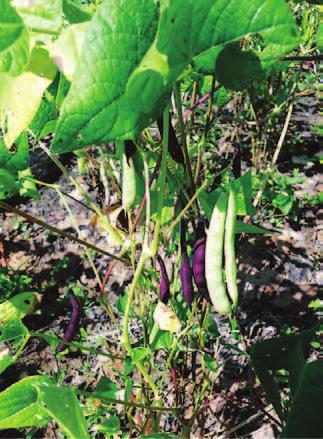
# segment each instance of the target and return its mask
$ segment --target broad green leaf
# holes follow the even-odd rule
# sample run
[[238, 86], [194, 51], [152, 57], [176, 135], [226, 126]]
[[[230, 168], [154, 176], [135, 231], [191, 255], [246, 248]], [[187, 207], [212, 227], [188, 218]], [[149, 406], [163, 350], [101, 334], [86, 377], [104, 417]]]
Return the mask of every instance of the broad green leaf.
[[148, 348], [142, 347], [137, 347], [133, 349], [131, 353], [132, 360], [135, 362], [139, 362], [143, 360], [148, 356], [150, 352]]
[[7, 348], [2, 348], [0, 351], [0, 374], [5, 370], [11, 365], [15, 363], [15, 361], [14, 357], [10, 356], [9, 353], [9, 349]]
[[254, 79], [260, 79], [265, 77], [265, 73], [262, 68], [261, 63], [255, 52], [251, 50], [242, 51], [239, 42], [235, 42], [227, 45], [220, 53], [216, 62], [216, 74], [218, 81], [226, 87], [232, 90], [241, 90], [247, 87]]
[[18, 339], [20, 339], [28, 334], [28, 330], [19, 318], [15, 318], [9, 320], [4, 323], [0, 324], [0, 342], [5, 342], [12, 341]]
[[16, 179], [16, 174], [9, 171], [8, 169], [4, 168], [0, 169], [0, 199], [4, 199], [8, 198], [17, 192]]
[[217, 363], [215, 358], [214, 357], [214, 356], [206, 354], [205, 356], [204, 354], [204, 360], [206, 365], [212, 372], [216, 372], [218, 369]]
[[19, 181], [18, 182], [19, 190], [19, 194], [24, 197], [29, 197], [36, 200], [40, 198], [40, 196], [38, 192], [36, 184], [32, 181], [29, 179], [33, 177], [30, 166], [26, 169], [18, 172]]
[[13, 0], [12, 3], [22, 17], [27, 27], [34, 33], [40, 34], [44, 33], [47, 34], [49, 33], [54, 35], [58, 34], [63, 24], [62, 9], [61, 0]]
[[305, 363], [305, 352], [311, 342], [315, 337], [315, 329], [308, 330], [296, 335], [288, 335], [258, 342], [251, 346], [250, 351], [251, 360], [256, 373], [269, 399], [280, 418], [283, 419], [283, 413], [279, 389], [272, 375], [269, 371], [276, 370], [285, 369], [289, 371], [289, 383], [293, 394], [294, 394], [300, 381], [301, 373]]
[[151, 347], [152, 350], [157, 350], [162, 349], [167, 350], [171, 347], [173, 340], [173, 336], [171, 332], [158, 330], [158, 331], [152, 342]]
[[50, 56], [60, 72], [64, 74], [69, 81], [72, 81], [76, 66], [80, 57], [85, 36], [89, 26], [89, 22], [84, 23], [75, 24], [68, 27], [60, 34], [59, 38], [55, 41], [50, 50]]
[[34, 426], [41, 427], [45, 425], [48, 419], [48, 415], [46, 411], [39, 402], [38, 392], [33, 384], [45, 382], [49, 379], [39, 376], [33, 376], [24, 379], [12, 385], [2, 392], [0, 394], [0, 429], [15, 428], [19, 428], [29, 426]]
[[56, 421], [69, 438], [88, 438], [86, 423], [83, 413], [75, 394], [75, 389], [66, 387], [61, 387], [51, 383], [47, 377], [37, 376], [31, 376], [20, 381], [12, 385], [0, 393], [0, 429], [13, 428], [18, 428], [32, 426], [43, 427], [51, 417]]
[[288, 214], [290, 211], [293, 205], [294, 201], [293, 197], [287, 194], [279, 193], [272, 201], [273, 205], [279, 209], [283, 214]]
[[[75, 79], [72, 84], [67, 98], [63, 104], [52, 151], [64, 151], [73, 150], [92, 142], [99, 142], [108, 138], [107, 134], [111, 131], [130, 132], [137, 123], [138, 113], [134, 104], [125, 93], [127, 82], [133, 71], [140, 62], [149, 48], [156, 32], [158, 11], [154, 0], [143, 0], [139, 3], [135, 0], [121, 0], [117, 3], [113, 0], [105, 0], [92, 20], [83, 47], [83, 54], [76, 70]], [[123, 136], [113, 135], [114, 140]]]
[[[28, 330], [22, 322], [21, 320], [34, 306], [36, 299], [35, 293], [22, 293], [15, 296], [11, 299], [0, 304], [0, 343], [11, 341], [11, 354], [4, 344], [1, 346], [0, 367], [0, 374], [8, 367], [16, 362], [30, 336]], [[13, 355], [12, 351], [17, 351]]]
[[277, 0], [233, 0], [229, 2], [226, 0], [206, 0], [209, 10], [199, 36], [194, 59], [194, 63], [197, 70], [209, 73], [213, 72], [216, 66], [216, 72], [221, 66], [218, 62], [217, 58], [226, 45], [250, 34], [260, 34], [263, 40], [264, 49], [258, 53], [262, 68], [266, 70], [276, 62], [285, 54], [297, 46], [299, 39], [295, 22], [291, 12], [288, 7], [285, 1]]
[[110, 415], [107, 421], [105, 421], [97, 426], [97, 429], [108, 435], [115, 435], [119, 432], [120, 428], [120, 421], [118, 416], [116, 415]]
[[252, 176], [251, 171], [248, 171], [239, 178], [235, 180], [233, 184], [236, 191], [237, 203], [237, 215], [243, 216], [246, 215], [251, 215], [255, 213], [255, 209], [252, 204]]
[[223, 107], [230, 101], [231, 97], [230, 91], [224, 87], [220, 87], [220, 89], [215, 92], [213, 100], [214, 105], [218, 107], [220, 109]]
[[8, 0], [1, 0], [0, 5], [0, 71], [14, 76], [21, 74], [29, 62], [29, 35], [23, 21], [14, 8], [13, 8]]
[[49, 415], [54, 419], [69, 438], [76, 439], [84, 438], [85, 439], [89, 437], [85, 418], [82, 409], [76, 396], [75, 389], [71, 387], [64, 387], [52, 384], [49, 382], [43, 381], [34, 383], [35, 388], [39, 391], [39, 400], [41, 404], [46, 410]]
[[21, 135], [16, 143], [17, 143], [17, 152], [14, 154], [10, 154], [10, 158], [8, 161], [7, 167], [13, 169], [17, 171], [22, 171], [29, 167], [29, 145], [27, 135], [24, 131]]
[[[35, 137], [36, 140], [38, 140], [44, 136], [43, 131], [48, 123], [56, 121], [56, 102], [55, 98], [53, 99], [48, 99], [45, 95], [41, 101], [37, 112], [32, 121], [29, 125], [30, 130]], [[54, 131], [49, 131], [52, 132]]]
[[118, 385], [105, 377], [102, 377], [98, 383], [93, 394], [94, 396], [100, 398], [106, 398], [115, 399], [117, 395], [118, 389]]
[[241, 0], [206, 0], [202, 2], [175, 0], [164, 0], [160, 2], [159, 19], [157, 28], [158, 8], [152, 0], [145, 0], [139, 3], [135, 0], [121, 1], [117, 4], [112, 0], [105, 0], [92, 20], [86, 37], [82, 54], [71, 89], [63, 106], [52, 147], [54, 152], [65, 152], [93, 143], [100, 143], [111, 140], [137, 138], [141, 130], [160, 115], [169, 97], [176, 79], [194, 58], [196, 68], [214, 73], [217, 57], [226, 45], [252, 33], [260, 33], [266, 43], [261, 55], [262, 68], [267, 67], [285, 53], [297, 45], [296, 26], [285, 0]]
[[9, 152], [2, 139], [0, 139], [0, 199], [5, 199], [13, 195], [19, 191], [21, 195], [27, 195], [35, 197], [37, 193], [35, 185], [31, 182], [27, 181], [27, 177], [31, 177], [31, 171], [29, 167], [29, 146], [26, 133], [22, 133], [16, 144], [17, 144], [17, 152], [13, 153]]
[[82, 23], [87, 21], [91, 19], [91, 15], [79, 6], [72, 1], [74, 0], [63, 0], [62, 4], [63, 10], [63, 12], [66, 18], [71, 24]]
[[286, 426], [281, 436], [282, 439], [295, 438], [322, 438], [323, 434], [322, 419], [323, 395], [323, 359], [306, 364], [302, 370], [297, 391], [293, 399], [291, 408], [287, 420]]
[[49, 57], [48, 52], [42, 48], [34, 48], [31, 55], [31, 60], [27, 71], [15, 78], [5, 74], [0, 74], [0, 125], [4, 133], [4, 138], [6, 145], [10, 148], [19, 135], [26, 129], [36, 114], [44, 92], [53, 80], [56, 74], [56, 69]]

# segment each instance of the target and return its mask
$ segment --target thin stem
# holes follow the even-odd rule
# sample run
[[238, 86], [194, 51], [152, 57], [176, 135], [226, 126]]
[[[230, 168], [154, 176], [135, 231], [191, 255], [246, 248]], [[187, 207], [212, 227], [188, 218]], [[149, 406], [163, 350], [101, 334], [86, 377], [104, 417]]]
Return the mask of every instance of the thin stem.
[[[57, 337], [51, 336], [52, 339], [59, 342], [60, 341], [64, 341], [64, 344], [68, 346], [76, 348], [80, 350], [89, 351], [87, 352], [93, 353], [115, 359], [124, 361], [125, 357], [105, 352], [101, 350], [94, 348], [84, 346], [82, 343], [74, 342], [69, 342]], [[31, 332], [30, 335], [31, 336], [44, 339], [45, 341], [48, 340], [48, 336], [44, 334], [37, 332]]]
[[95, 392], [89, 392], [76, 389], [76, 392], [81, 395], [87, 396], [93, 398], [99, 399], [103, 401], [106, 401], [110, 403], [125, 405], [126, 406], [139, 408], [146, 409], [152, 411], [175, 411], [179, 410], [179, 407], [168, 407], [152, 406], [141, 404], [131, 402], [127, 402], [122, 400], [104, 397], [99, 396], [101, 395], [96, 395]]
[[281, 61], [301, 61], [305, 62], [316, 61], [323, 61], [323, 54], [316, 54], [318, 55], [304, 56], [290, 56], [282, 58]]

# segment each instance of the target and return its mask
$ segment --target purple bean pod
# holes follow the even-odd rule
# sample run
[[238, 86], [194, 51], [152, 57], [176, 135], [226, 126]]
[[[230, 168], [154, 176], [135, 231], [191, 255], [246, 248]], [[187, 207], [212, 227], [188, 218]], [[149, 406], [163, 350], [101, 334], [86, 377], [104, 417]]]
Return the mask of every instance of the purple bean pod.
[[158, 254], [157, 256], [157, 260], [159, 264], [160, 270], [160, 300], [166, 305], [170, 297], [170, 284], [168, 276], [165, 265], [162, 259]]
[[192, 279], [193, 275], [188, 256], [186, 246], [186, 240], [185, 236], [186, 232], [185, 222], [183, 219], [181, 222], [181, 233], [180, 242], [181, 246], [182, 260], [179, 272], [180, 277], [182, 285], [183, 297], [186, 302], [190, 307], [194, 297], [194, 292]]
[[[69, 296], [70, 297], [70, 301], [72, 308], [72, 310], [68, 326], [64, 335], [63, 340], [67, 342], [68, 342], [72, 341], [78, 329], [79, 325], [82, 307], [82, 303], [80, 299], [79, 298], [75, 296], [73, 292], [71, 292]], [[57, 346], [57, 353], [62, 352], [65, 348], [65, 344], [66, 343], [62, 342]]]
[[210, 298], [207, 286], [205, 274], [205, 257], [206, 241], [206, 237], [204, 221], [200, 220], [198, 223], [195, 238], [192, 255], [192, 268], [194, 280], [197, 287], [199, 291], [204, 298], [210, 302]]

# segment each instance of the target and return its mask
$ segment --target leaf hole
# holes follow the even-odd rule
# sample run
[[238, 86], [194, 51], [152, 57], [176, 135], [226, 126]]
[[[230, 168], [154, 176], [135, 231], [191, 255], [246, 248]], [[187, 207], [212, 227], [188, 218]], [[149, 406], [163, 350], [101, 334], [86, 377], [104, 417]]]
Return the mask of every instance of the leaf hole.
[[172, 24], [174, 24], [176, 20], [176, 18], [172, 18], [171, 21]]
[[24, 302], [26, 305], [30, 305], [30, 303], [31, 303], [29, 299], [25, 299], [27, 300], [24, 300]]

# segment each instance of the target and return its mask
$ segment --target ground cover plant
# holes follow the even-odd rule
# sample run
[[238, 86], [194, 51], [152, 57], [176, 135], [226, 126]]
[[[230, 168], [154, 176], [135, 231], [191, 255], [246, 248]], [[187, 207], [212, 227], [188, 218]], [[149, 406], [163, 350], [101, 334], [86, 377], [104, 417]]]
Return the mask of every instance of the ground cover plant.
[[319, 316], [323, 306], [317, 294], [318, 252], [317, 248], [318, 178], [318, 150], [317, 87], [322, 36], [320, 17], [323, 8], [313, 2], [274, 0], [102, 0], [1, 0], [0, 5], [0, 398], [0, 437], [137, 438], [279, 437], [322, 438], [323, 370]]

